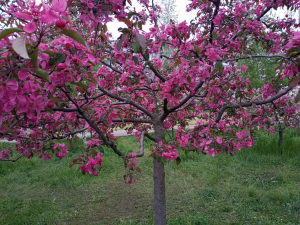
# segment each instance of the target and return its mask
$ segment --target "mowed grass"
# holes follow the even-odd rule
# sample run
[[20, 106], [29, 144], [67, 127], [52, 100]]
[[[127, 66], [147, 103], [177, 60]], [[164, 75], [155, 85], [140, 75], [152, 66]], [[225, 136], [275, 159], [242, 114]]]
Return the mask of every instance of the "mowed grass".
[[[166, 187], [168, 224], [208, 224], [242, 224], [282, 224], [287, 225], [300, 224], [300, 140], [292, 130], [286, 130], [284, 134], [283, 154], [281, 155], [278, 146], [278, 137], [268, 133], [259, 132], [255, 146], [251, 149], [243, 149], [234, 156], [226, 155], [220, 155], [213, 157], [191, 153], [187, 155], [181, 151], [181, 163], [178, 167], [175, 163], [166, 163]], [[82, 175], [78, 168], [68, 168], [69, 163], [82, 147], [82, 143], [78, 143], [66, 158], [61, 160], [54, 158], [50, 161], [45, 161], [36, 157], [30, 160], [23, 158], [16, 163], [6, 162], [0, 162], [0, 225], [9, 224], [15, 225], [22, 224], [127, 224], [153, 224], [153, 199], [152, 158], [146, 157], [136, 160], [142, 172], [135, 175], [136, 183], [131, 185], [126, 185], [123, 180], [124, 168], [122, 159], [105, 149], [103, 160], [103, 168], [97, 177]], [[138, 152], [139, 145], [132, 136], [118, 138], [119, 148], [126, 152]], [[151, 141], [146, 139], [146, 148], [149, 149]]]

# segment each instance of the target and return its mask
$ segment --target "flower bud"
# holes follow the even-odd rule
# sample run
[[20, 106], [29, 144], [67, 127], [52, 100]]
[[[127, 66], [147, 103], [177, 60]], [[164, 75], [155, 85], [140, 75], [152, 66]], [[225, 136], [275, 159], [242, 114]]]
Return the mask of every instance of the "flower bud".
[[58, 63], [57, 65], [57, 69], [60, 70], [62, 70], [66, 68], [66, 65], [63, 63]]
[[54, 105], [54, 103], [50, 101], [47, 102], [47, 107], [50, 108], [52, 108]]
[[55, 22], [57, 23], [55, 23], [58, 28], [64, 28], [67, 23], [66, 21], [60, 19]]

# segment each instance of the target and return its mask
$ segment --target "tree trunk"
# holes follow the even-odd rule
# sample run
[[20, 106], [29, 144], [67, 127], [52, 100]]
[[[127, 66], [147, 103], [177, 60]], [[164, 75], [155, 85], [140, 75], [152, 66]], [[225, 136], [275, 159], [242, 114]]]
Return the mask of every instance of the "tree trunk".
[[154, 168], [153, 172], [154, 186], [154, 202], [155, 220], [155, 224], [158, 225], [165, 225], [167, 224], [166, 217], [166, 209], [165, 188], [165, 176], [164, 165], [162, 162], [158, 162], [158, 161], [155, 157], [153, 160]]
[[[154, 204], [155, 220], [155, 224], [158, 225], [165, 225], [167, 224], [166, 215], [166, 209], [165, 188], [165, 178], [164, 163], [162, 162], [158, 162], [158, 159], [154, 157], [153, 162], [154, 167], [153, 168], [154, 191]], [[157, 141], [163, 141], [164, 139], [164, 132], [162, 123], [158, 122], [158, 123], [154, 125], [155, 137]]]

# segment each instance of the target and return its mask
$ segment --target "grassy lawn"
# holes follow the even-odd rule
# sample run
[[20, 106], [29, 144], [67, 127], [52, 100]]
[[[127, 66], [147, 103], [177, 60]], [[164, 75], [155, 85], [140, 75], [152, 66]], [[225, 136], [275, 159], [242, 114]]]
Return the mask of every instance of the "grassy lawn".
[[[290, 130], [284, 133], [283, 155], [280, 155], [276, 136], [263, 133], [259, 133], [256, 144], [252, 149], [244, 149], [234, 156], [224, 155], [213, 157], [191, 153], [187, 155], [181, 154], [182, 163], [178, 166], [174, 163], [166, 163], [166, 185], [168, 224], [217, 224], [264, 224], [282, 224], [287, 225], [300, 224], [300, 139]], [[142, 170], [142, 174], [136, 174], [136, 183], [131, 185], [124, 184], [123, 177], [124, 172], [123, 161], [105, 148], [103, 168], [97, 177], [82, 175], [78, 168], [69, 169], [68, 165], [82, 144], [78, 143], [66, 159], [59, 160], [54, 157], [52, 161], [45, 161], [36, 157], [31, 160], [24, 158], [15, 163], [7, 162], [0, 162], [0, 224], [22, 225], [27, 224], [72, 224], [153, 224], [153, 203], [152, 158], [146, 157], [137, 160], [138, 165]], [[118, 138], [119, 147], [125, 151], [138, 151], [138, 144], [132, 136]], [[146, 145], [148, 149], [151, 141], [146, 140]]]

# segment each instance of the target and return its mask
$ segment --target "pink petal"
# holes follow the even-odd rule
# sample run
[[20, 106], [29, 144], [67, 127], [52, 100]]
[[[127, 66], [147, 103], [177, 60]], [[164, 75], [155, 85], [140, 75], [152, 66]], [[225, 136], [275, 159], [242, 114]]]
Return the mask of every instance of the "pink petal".
[[95, 63], [95, 58], [92, 54], [88, 54], [88, 59], [93, 63]]
[[41, 14], [42, 14], [41, 19], [42, 22], [50, 24], [54, 23], [55, 20], [59, 18], [59, 17], [58, 13], [51, 9], [50, 10], [46, 10], [44, 9]]
[[18, 95], [17, 97], [18, 103], [20, 103], [22, 105], [26, 105], [27, 101], [26, 97], [21, 95]]
[[28, 33], [33, 33], [36, 29], [36, 24], [33, 22], [29, 22], [31, 23], [27, 23], [24, 27], [23, 30]]
[[67, 6], [67, 2], [64, 0], [53, 0], [52, 3], [52, 9], [56, 11], [57, 12], [63, 12], [65, 11]]
[[6, 102], [3, 108], [3, 111], [9, 113], [7, 112], [11, 112], [15, 105], [15, 101], [9, 101], [7, 102]]
[[18, 76], [19, 80], [23, 80], [21, 81], [26, 80], [27, 76], [27, 71], [25, 70], [21, 70], [18, 72]]
[[20, 19], [27, 20], [32, 20], [33, 18], [33, 16], [25, 13], [20, 13], [16, 12], [18, 13], [14, 13], [14, 16]]
[[18, 82], [14, 80], [13, 81], [9, 81], [7, 84], [7, 89], [13, 91], [17, 90], [18, 88]]

